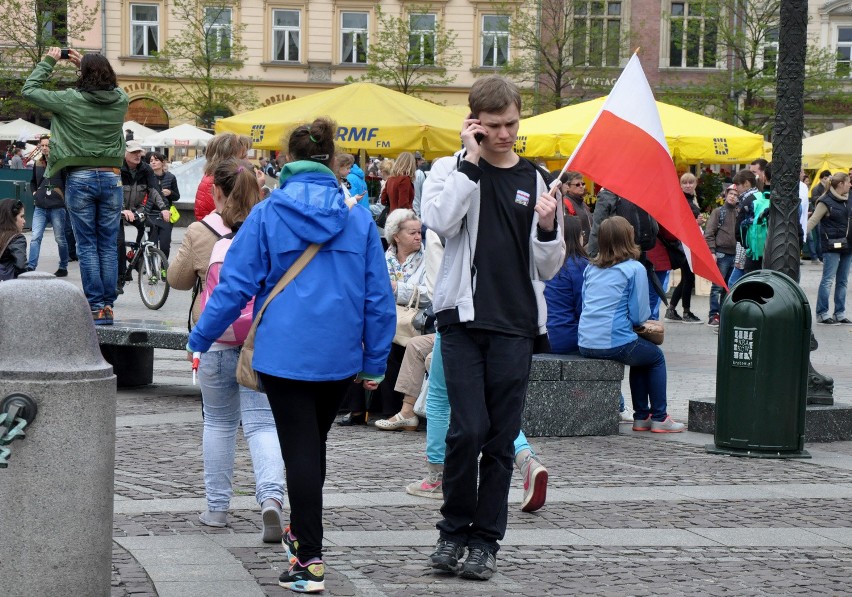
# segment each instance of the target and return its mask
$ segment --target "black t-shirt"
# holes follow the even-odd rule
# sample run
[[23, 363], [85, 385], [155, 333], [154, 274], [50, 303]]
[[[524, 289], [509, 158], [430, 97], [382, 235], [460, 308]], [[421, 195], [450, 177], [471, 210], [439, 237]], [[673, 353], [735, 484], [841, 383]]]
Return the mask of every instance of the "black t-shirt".
[[530, 235], [537, 195], [537, 179], [535, 167], [525, 159], [520, 159], [516, 165], [509, 168], [498, 168], [480, 159], [479, 166], [482, 171], [480, 182], [480, 208], [477, 243], [475, 250], [476, 285], [474, 295], [475, 320], [466, 325], [471, 328], [484, 329], [535, 338], [538, 334], [536, 301], [530, 278], [529, 266], [530, 256]]

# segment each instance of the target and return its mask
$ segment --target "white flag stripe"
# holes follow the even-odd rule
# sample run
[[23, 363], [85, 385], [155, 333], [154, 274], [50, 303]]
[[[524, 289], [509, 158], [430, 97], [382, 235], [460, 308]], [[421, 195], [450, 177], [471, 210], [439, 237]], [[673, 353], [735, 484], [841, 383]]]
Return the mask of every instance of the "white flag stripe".
[[670, 154], [653, 94], [639, 61], [638, 54], [634, 53], [627, 65], [618, 79], [601, 109], [606, 110], [622, 119], [635, 125], [659, 142], [666, 150]]

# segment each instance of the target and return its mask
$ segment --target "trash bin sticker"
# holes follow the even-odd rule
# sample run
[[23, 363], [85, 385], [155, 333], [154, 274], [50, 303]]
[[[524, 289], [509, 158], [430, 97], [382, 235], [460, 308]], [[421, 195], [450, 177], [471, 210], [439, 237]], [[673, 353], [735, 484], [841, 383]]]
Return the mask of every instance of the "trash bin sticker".
[[753, 360], [754, 348], [757, 338], [757, 328], [749, 328], [733, 327], [733, 334], [732, 367], [753, 368]]

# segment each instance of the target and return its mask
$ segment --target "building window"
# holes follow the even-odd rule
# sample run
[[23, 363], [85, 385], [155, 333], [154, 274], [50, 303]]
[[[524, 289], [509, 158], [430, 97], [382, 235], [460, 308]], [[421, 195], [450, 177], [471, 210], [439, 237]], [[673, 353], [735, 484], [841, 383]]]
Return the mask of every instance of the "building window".
[[43, 20], [43, 40], [51, 40], [51, 42], [64, 47], [68, 46], [67, 4], [63, 2], [36, 0], [35, 5], [36, 10], [41, 11]]
[[276, 10], [272, 10], [273, 18], [273, 60], [280, 61], [299, 62], [300, 42], [300, 12], [296, 10]]
[[573, 65], [578, 66], [619, 66], [621, 55], [621, 24], [622, 6], [620, 1], [616, 2], [593, 1], [583, 2], [574, 3], [573, 36]]
[[368, 13], [358, 12], [342, 12], [341, 17], [341, 63], [348, 64], [357, 64], [361, 65], [366, 64], [367, 60], [368, 32]]
[[849, 78], [852, 73], [850, 56], [852, 58], [852, 27], [838, 27], [837, 32], [836, 67], [836, 77]]
[[779, 50], [779, 28], [773, 28], [766, 31], [761, 53], [761, 66], [763, 69], [763, 75], [769, 77], [774, 78], [777, 73], [777, 65]]
[[484, 67], [499, 67], [507, 64], [509, 53], [509, 17], [504, 15], [483, 15], [482, 20], [482, 44], [481, 48], [482, 54], [481, 65]]
[[718, 34], [716, 22], [718, 14], [702, 2], [698, 1], [690, 2], [671, 2], [670, 29], [669, 65], [673, 67], [704, 68], [716, 68], [718, 57]]
[[409, 59], [412, 64], [425, 65], [435, 65], [435, 47], [436, 15], [430, 14], [409, 14]]
[[232, 41], [232, 9], [221, 7], [205, 7], [205, 31], [208, 53], [209, 57], [214, 60], [230, 60]]
[[159, 9], [158, 5], [136, 4], [131, 4], [131, 56], [153, 56], [159, 51], [159, 19], [158, 15]]

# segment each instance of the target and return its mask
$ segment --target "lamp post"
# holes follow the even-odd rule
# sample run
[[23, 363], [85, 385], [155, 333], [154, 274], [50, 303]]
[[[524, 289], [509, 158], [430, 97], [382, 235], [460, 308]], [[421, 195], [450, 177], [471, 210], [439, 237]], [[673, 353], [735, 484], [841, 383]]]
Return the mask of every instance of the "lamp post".
[[[805, 62], [807, 43], [807, 0], [781, 0], [780, 7], [779, 49], [776, 88], [776, 111], [773, 137], [772, 188], [766, 249], [764, 257], [764, 268], [779, 271], [798, 281], [800, 277], [799, 186], [801, 167], [801, 154], [803, 130]], [[808, 404], [832, 404], [833, 379], [819, 373], [809, 364]], [[811, 333], [811, 350], [816, 349], [816, 340]]]

